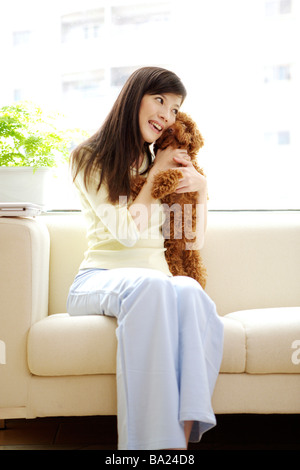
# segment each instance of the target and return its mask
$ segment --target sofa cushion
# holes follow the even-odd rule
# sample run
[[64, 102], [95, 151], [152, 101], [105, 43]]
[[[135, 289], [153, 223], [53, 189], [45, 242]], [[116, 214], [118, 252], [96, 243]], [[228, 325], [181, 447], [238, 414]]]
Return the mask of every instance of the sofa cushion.
[[[31, 327], [28, 338], [28, 365], [32, 374], [43, 376], [84, 375], [95, 374], [115, 374], [116, 370], [115, 362], [117, 343], [115, 332], [116, 320], [110, 317], [96, 315], [72, 317], [67, 314], [54, 314], [36, 323]], [[224, 344], [223, 357], [220, 373], [241, 373], [245, 372], [255, 374], [282, 373], [300, 373], [300, 365], [292, 360], [294, 342], [300, 339], [300, 307], [257, 309], [234, 312], [221, 318], [224, 324]]]
[[67, 314], [55, 314], [49, 316], [33, 325], [29, 331], [28, 340], [28, 366], [32, 374], [43, 376], [56, 376], [102, 374], [115, 374], [115, 362], [117, 341], [115, 333], [116, 323], [116, 319], [106, 316], [99, 316], [95, 315], [72, 317]]
[[221, 317], [224, 327], [224, 338], [223, 355], [220, 370], [221, 373], [241, 373], [245, 372], [246, 362], [246, 337], [244, 328], [242, 324], [234, 319], [229, 318], [225, 317]]
[[[116, 370], [115, 362], [117, 342], [115, 332], [116, 320], [110, 317], [93, 315], [72, 317], [67, 314], [53, 314], [36, 323], [31, 327], [28, 338], [28, 366], [32, 374], [42, 376], [57, 376], [103, 374], [115, 374]], [[224, 351], [221, 372], [238, 373], [245, 371], [245, 334], [244, 329], [240, 323], [233, 319], [223, 319], [224, 325]]]
[[246, 372], [253, 374], [286, 373], [300, 373], [300, 365], [292, 360], [294, 351], [294, 347], [295, 341], [300, 340], [300, 307], [284, 307], [280, 308], [269, 308], [240, 311], [228, 314], [226, 317], [236, 320], [244, 327], [246, 336]]

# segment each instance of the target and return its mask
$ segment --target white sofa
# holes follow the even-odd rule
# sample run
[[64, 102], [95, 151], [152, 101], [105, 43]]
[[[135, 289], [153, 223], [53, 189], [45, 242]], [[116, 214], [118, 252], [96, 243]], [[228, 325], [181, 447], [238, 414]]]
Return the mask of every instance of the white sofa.
[[[80, 213], [70, 214], [43, 215], [35, 219], [25, 218], [0, 218], [0, 419], [13, 418], [31, 418], [49, 416], [115, 415], [116, 409], [115, 358], [116, 352], [115, 319], [103, 316], [69, 317], [66, 311], [66, 300], [69, 287], [76, 273], [86, 247], [84, 222]], [[300, 211], [286, 212], [209, 212], [205, 246], [202, 253], [208, 270], [207, 292], [215, 302], [225, 324], [225, 336], [223, 360], [213, 397], [213, 405], [216, 413], [300, 413]]]

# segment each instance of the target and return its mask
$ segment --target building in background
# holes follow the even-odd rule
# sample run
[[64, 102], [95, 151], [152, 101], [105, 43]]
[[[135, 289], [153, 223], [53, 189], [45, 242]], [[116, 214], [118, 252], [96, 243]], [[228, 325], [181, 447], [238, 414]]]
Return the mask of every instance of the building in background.
[[[27, 99], [62, 110], [76, 126], [94, 129], [101, 124], [125, 80], [136, 68], [153, 63], [170, 67], [163, 47], [159, 45], [171, 28], [172, 7], [170, 1], [141, 1], [99, 0], [71, 1], [67, 0], [43, 2], [34, 0], [13, 0], [10, 5], [0, 7], [2, 38], [6, 46], [6, 58], [9, 65], [6, 80], [1, 79], [0, 101], [2, 105], [9, 101]], [[157, 35], [158, 31], [163, 31], [159, 39]]]
[[184, 2], [177, 0], [56, 0], [50, 1], [28, 0], [12, 0], [0, 3], [0, 39], [2, 46], [2, 59], [0, 79], [0, 106], [27, 98], [42, 106], [61, 111], [67, 116], [68, 125], [84, 128], [92, 132], [100, 126], [127, 77], [139, 66], [156, 65], [172, 69], [181, 76], [189, 92], [184, 108], [197, 122], [205, 138], [205, 145], [201, 152], [200, 159], [209, 177], [210, 209], [300, 209], [300, 192], [298, 182], [300, 155], [299, 115], [300, 103], [300, 59], [298, 48], [300, 41], [300, 0], [294, 0], [188, 0]]

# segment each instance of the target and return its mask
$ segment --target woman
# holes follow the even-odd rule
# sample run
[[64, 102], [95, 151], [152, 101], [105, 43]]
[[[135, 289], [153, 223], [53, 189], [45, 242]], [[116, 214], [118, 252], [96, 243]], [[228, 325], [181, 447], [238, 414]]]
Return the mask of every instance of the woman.
[[[193, 168], [185, 150], [168, 148], [158, 152], [153, 163], [150, 146], [175, 121], [176, 115], [186, 95], [185, 87], [174, 73], [158, 67], [143, 67], [129, 77], [106, 120], [99, 131], [74, 151], [71, 160], [73, 174], [88, 225], [88, 249], [69, 293], [68, 310], [70, 315], [102, 314], [116, 317], [118, 324], [116, 332], [118, 341], [117, 360], [118, 421], [119, 449], [186, 449], [190, 440], [198, 442], [204, 432], [216, 424], [211, 404], [211, 397], [219, 369], [222, 355], [223, 328], [213, 303], [197, 282], [188, 277], [172, 276], [164, 256], [164, 242], [161, 230], [162, 220], [161, 202], [152, 198], [151, 189], [154, 175], [160, 170], [181, 166], [183, 177], [176, 192], [198, 191], [199, 203], [205, 205], [207, 197], [206, 179]], [[148, 177], [136, 200], [131, 198], [131, 183], [137, 172]], [[204, 223], [201, 230], [200, 239], [204, 236]]]

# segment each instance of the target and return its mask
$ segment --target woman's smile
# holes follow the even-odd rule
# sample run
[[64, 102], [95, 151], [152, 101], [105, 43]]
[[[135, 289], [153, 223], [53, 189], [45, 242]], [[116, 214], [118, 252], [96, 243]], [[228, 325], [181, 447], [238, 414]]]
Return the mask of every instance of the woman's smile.
[[158, 122], [156, 121], [150, 120], [149, 123], [154, 132], [158, 133], [159, 134], [164, 130], [164, 126]]

